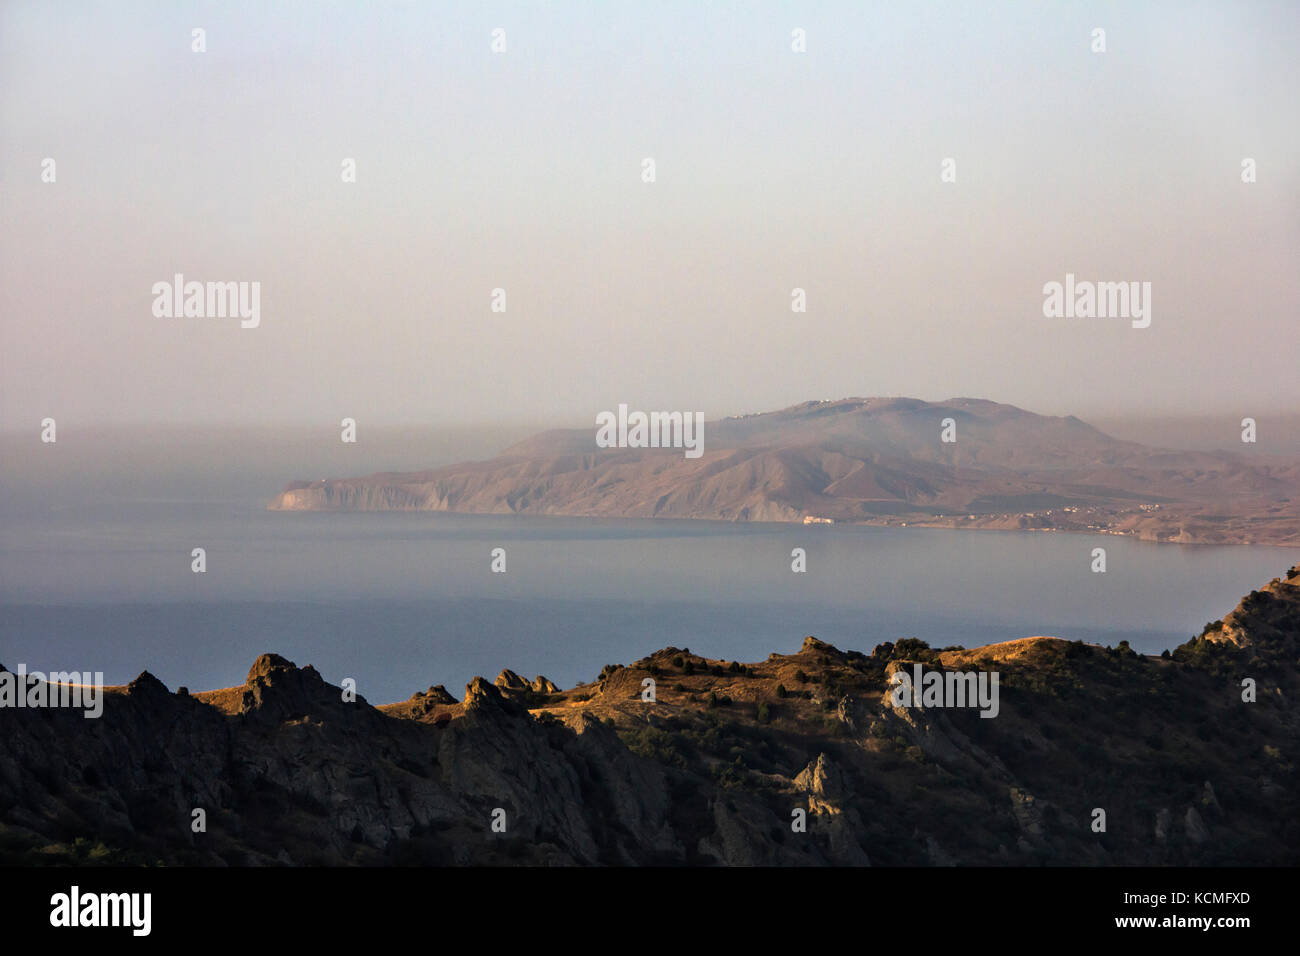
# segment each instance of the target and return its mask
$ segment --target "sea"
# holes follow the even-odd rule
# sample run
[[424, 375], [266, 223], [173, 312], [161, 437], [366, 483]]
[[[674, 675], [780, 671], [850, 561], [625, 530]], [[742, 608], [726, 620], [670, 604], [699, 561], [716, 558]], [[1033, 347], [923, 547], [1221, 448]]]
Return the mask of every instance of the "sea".
[[[314, 431], [286, 442], [270, 434], [204, 437], [201, 431], [59, 435], [59, 448], [42, 447], [28, 436], [5, 437], [0, 472], [0, 663], [12, 669], [100, 671], [109, 684], [126, 683], [146, 669], [169, 686], [201, 690], [240, 684], [257, 656], [270, 651], [316, 669], [333, 684], [349, 677], [372, 704], [397, 701], [439, 683], [459, 696], [473, 675], [493, 678], [504, 668], [569, 686], [594, 678], [605, 664], [629, 663], [668, 645], [727, 660], [754, 661], [797, 650], [808, 634], [845, 649], [869, 652], [877, 643], [915, 636], [937, 647], [979, 645], [1041, 634], [1113, 645], [1123, 640], [1146, 654], [1174, 648], [1300, 558], [1291, 549], [1153, 544], [1110, 535], [432, 513], [282, 513], [265, 509], [285, 481], [453, 460], [466, 443], [432, 437], [411, 443], [394, 436], [373, 455], [343, 462], [337, 449], [313, 456]], [[1092, 571], [1097, 547], [1106, 549], [1106, 572]], [[796, 548], [804, 551], [806, 571], [794, 572]], [[194, 550], [202, 548], [205, 570], [196, 574]]]

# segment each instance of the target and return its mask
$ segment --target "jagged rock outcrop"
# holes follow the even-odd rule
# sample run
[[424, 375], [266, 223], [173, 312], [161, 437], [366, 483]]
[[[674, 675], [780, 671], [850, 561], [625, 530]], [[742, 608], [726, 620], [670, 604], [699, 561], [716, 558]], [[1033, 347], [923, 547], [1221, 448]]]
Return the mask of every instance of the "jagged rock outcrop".
[[1020, 831], [1018, 840], [1023, 840], [1026, 846], [1033, 847], [1042, 843], [1045, 834], [1043, 822], [1043, 809], [1033, 795], [1013, 786], [1008, 789], [1013, 814]]
[[529, 684], [518, 674], [508, 669], [503, 669], [494, 682], [496, 686], [504, 690], [511, 691], [524, 691], [529, 689]]
[[547, 678], [541, 675], [537, 675], [531, 685], [531, 689], [536, 693], [541, 694], [555, 694], [560, 692], [560, 688]]
[[833, 856], [852, 865], [870, 866], [869, 856], [858, 841], [863, 830], [861, 817], [856, 809], [844, 805], [851, 792], [841, 770], [826, 753], [822, 753], [793, 779], [795, 787], [807, 794], [810, 827], [814, 833], [823, 834]]
[[1162, 842], [1166, 841], [1169, 837], [1172, 820], [1172, 814], [1168, 808], [1161, 808], [1157, 813], [1155, 823], [1154, 830], [1155, 840]]
[[1199, 813], [1195, 807], [1188, 807], [1184, 820], [1185, 830], [1187, 838], [1194, 843], [1205, 843], [1210, 837], [1210, 832]]
[[[995, 756], [988, 754], [954, 726], [945, 709], [928, 708], [912, 703], [895, 704], [895, 686], [891, 681], [896, 672], [910, 673], [912, 661], [902, 660], [889, 662], [885, 668], [886, 687], [879, 700], [880, 714], [893, 726], [901, 730], [908, 740], [928, 756], [940, 763], [968, 772], [987, 771], [1009, 779], [1010, 775]], [[848, 721], [855, 726], [864, 723], [863, 719], [860, 715]]]
[[1205, 641], [1230, 644], [1244, 648], [1257, 646], [1276, 647], [1294, 642], [1300, 619], [1300, 564], [1290, 568], [1284, 578], [1274, 578], [1268, 584], [1244, 597], [1237, 607], [1214, 625], [1208, 627], [1202, 635]]
[[419, 700], [431, 706], [438, 705], [448, 705], [457, 703], [457, 700], [442, 684], [430, 686], [427, 691], [417, 692], [412, 695], [412, 700]]
[[794, 783], [797, 788], [809, 794], [810, 805], [815, 811], [824, 806], [831, 806], [845, 795], [845, 785], [842, 773], [827, 754], [822, 753], [794, 778]]

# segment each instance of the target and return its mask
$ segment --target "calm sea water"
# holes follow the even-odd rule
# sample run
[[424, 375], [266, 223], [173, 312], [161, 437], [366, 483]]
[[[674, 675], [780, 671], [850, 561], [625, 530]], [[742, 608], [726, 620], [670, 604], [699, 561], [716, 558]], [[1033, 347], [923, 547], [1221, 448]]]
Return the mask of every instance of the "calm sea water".
[[[1041, 634], [1113, 644], [1123, 639], [1147, 653], [1174, 646], [1233, 607], [1241, 595], [1281, 573], [1298, 555], [1280, 548], [1158, 546], [1116, 538], [1050, 534], [413, 514], [287, 514], [266, 512], [254, 496], [219, 502], [156, 497], [100, 499], [92, 494], [29, 506], [6, 498], [0, 534], [0, 663], [46, 670], [102, 670], [110, 683], [125, 682], [146, 668], [169, 685], [203, 689], [240, 683], [256, 655], [270, 650], [315, 666], [333, 683], [350, 676], [371, 702], [398, 700], [438, 682], [458, 693], [475, 673], [492, 678], [505, 666], [528, 676], [543, 673], [563, 686], [594, 677], [605, 663], [626, 663], [669, 644], [728, 659], [755, 660], [797, 648], [805, 634], [865, 652], [880, 641], [916, 636], [936, 645], [974, 645]], [[1098, 545], [1108, 549], [1108, 573], [1090, 573], [1090, 551]], [[791, 573], [791, 549], [807, 549], [808, 573]], [[506, 549], [507, 573], [490, 572], [490, 552]], [[207, 573], [192, 573], [190, 552], [206, 549]]]

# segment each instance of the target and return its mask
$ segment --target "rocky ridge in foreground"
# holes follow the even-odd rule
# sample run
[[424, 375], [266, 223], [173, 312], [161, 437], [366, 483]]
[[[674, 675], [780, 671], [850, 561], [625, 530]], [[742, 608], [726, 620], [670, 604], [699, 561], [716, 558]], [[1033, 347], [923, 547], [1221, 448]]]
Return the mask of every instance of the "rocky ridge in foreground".
[[[883, 644], [867, 655], [807, 638], [799, 651], [744, 665], [670, 647], [571, 689], [504, 671], [494, 683], [475, 677], [459, 702], [440, 685], [388, 706], [348, 700], [314, 670], [269, 653], [258, 658], [241, 686], [206, 692], [171, 692], [148, 673], [108, 694], [101, 719], [85, 720], [78, 711], [0, 708], [0, 863], [84, 862], [219, 865], [475, 864], [742, 865], [1198, 864], [1293, 865], [1300, 861], [1299, 754], [1300, 564], [1173, 653], [1159, 658], [1042, 636], [971, 649], [933, 649], [915, 639]], [[982, 719], [977, 710], [895, 706], [888, 677], [919, 665], [928, 670], [999, 672], [998, 717]], [[1255, 680], [1255, 702], [1243, 702], [1242, 678]], [[196, 807], [206, 813], [206, 833], [191, 829]], [[1106, 832], [1091, 829], [1098, 809], [1105, 810]], [[642, 701], [646, 679], [654, 680], [655, 702]], [[791, 828], [802, 810], [807, 832]]]

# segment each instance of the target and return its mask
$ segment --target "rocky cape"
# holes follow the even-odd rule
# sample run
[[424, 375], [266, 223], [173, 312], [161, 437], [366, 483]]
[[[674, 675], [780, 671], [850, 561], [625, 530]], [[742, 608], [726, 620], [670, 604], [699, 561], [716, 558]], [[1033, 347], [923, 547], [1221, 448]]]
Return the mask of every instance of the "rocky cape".
[[[504, 670], [493, 683], [476, 677], [459, 700], [439, 685], [382, 707], [347, 695], [314, 670], [270, 653], [259, 657], [240, 686], [205, 692], [171, 691], [148, 673], [108, 691], [99, 720], [68, 710], [0, 708], [0, 862], [227, 865], [510, 864], [609, 865], [1161, 865], [1295, 865], [1300, 862], [1300, 708], [1300, 564], [1252, 594], [1201, 635], [1160, 658], [1043, 636], [976, 648], [934, 649], [915, 639], [880, 644], [869, 654], [838, 649], [809, 636], [796, 652], [740, 664], [669, 647], [627, 666], [607, 665], [595, 680], [567, 690]], [[995, 720], [967, 710], [894, 706], [888, 675], [916, 664], [948, 671], [998, 671], [1001, 701]], [[642, 700], [647, 679], [655, 682], [655, 702]], [[1105, 832], [1093, 830], [1097, 809], [1105, 811]], [[195, 810], [203, 810], [206, 830], [194, 832]], [[1254, 701], [1242, 700], [1246, 678], [1254, 682]], [[802, 811], [806, 833], [791, 827]]]
[[[291, 482], [267, 507], [279, 511], [416, 510], [468, 513], [840, 523], [1115, 533], [1156, 541], [1300, 545], [1300, 461], [1237, 453], [1174, 451], [1114, 439], [1076, 418], [1040, 416], [1008, 405], [963, 398], [934, 403], [904, 397], [809, 402], [776, 412], [735, 417], [705, 423], [703, 454], [692, 459], [676, 448], [597, 448], [595, 429], [549, 431], [507, 449], [497, 458], [417, 472]], [[941, 441], [946, 419], [951, 419], [955, 442]]]

